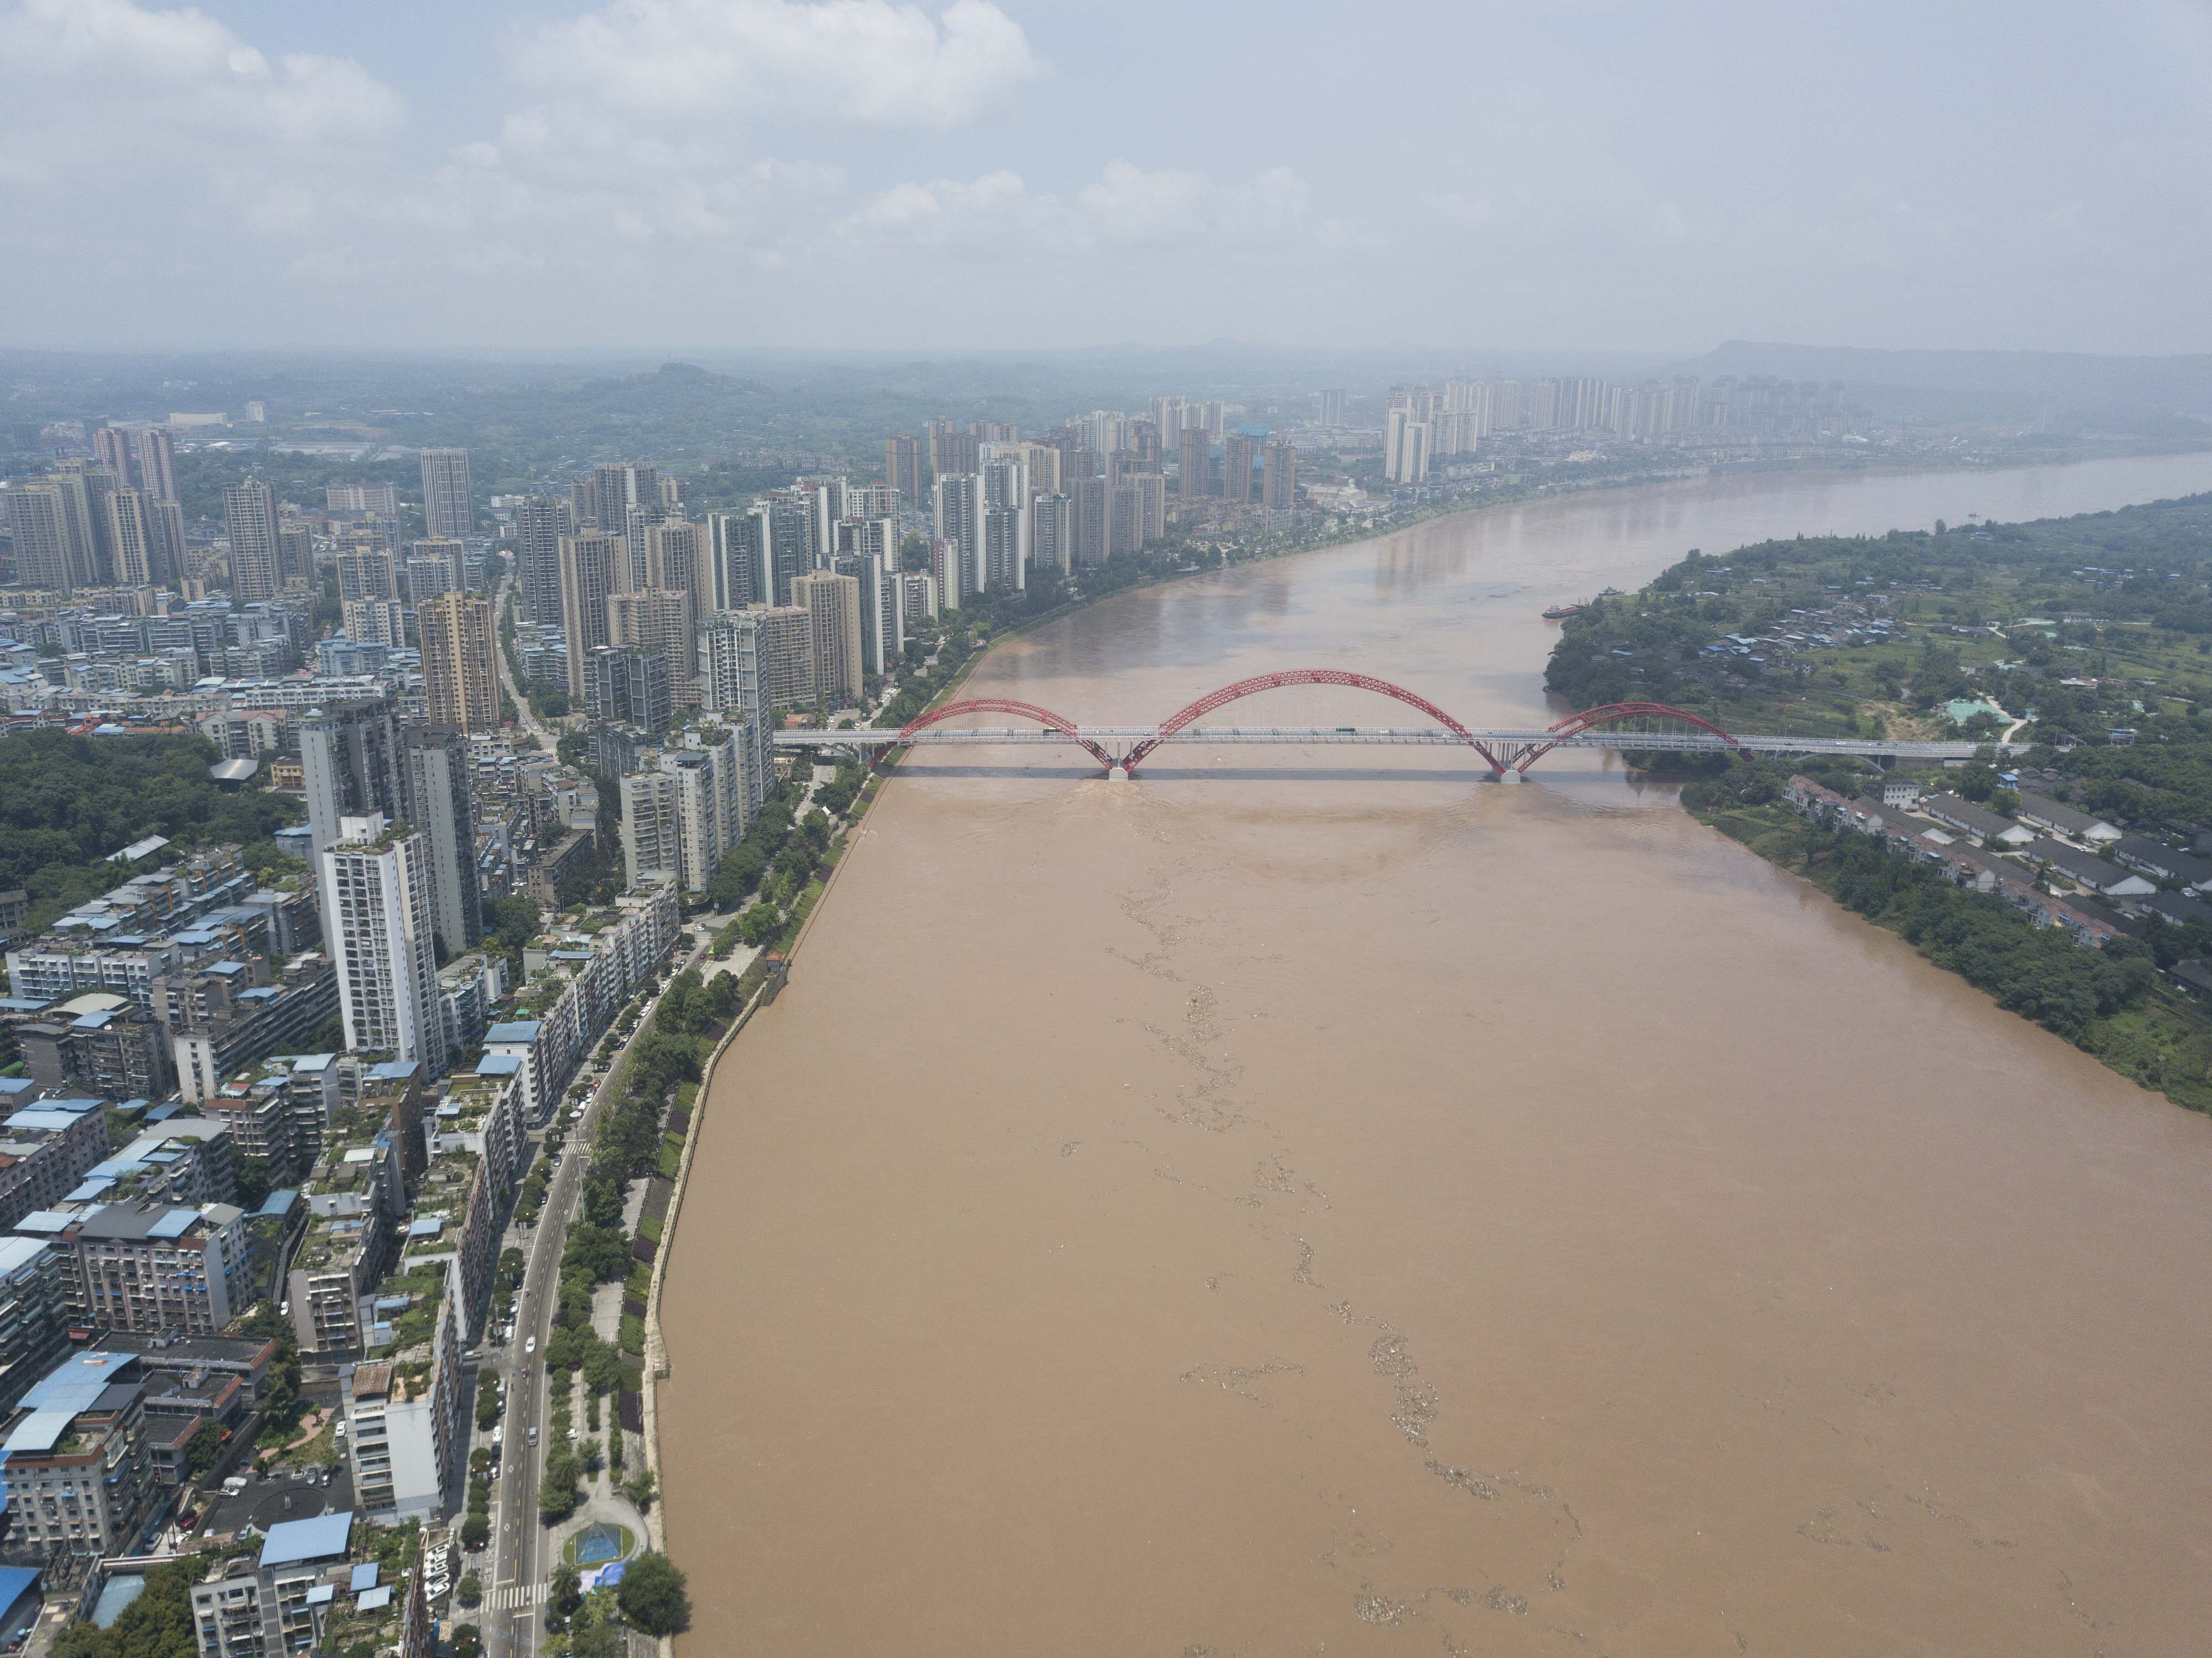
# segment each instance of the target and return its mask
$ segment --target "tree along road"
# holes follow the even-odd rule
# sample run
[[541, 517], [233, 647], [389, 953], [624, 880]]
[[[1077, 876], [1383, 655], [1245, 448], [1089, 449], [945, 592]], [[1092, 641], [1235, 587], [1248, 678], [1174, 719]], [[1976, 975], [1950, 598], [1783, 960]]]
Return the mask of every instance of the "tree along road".
[[[488, 1363], [513, 1362], [503, 1417], [502, 1456], [493, 1477], [494, 1527], [482, 1627], [489, 1658], [524, 1658], [534, 1647], [544, 1586], [558, 1556], [552, 1533], [539, 1521], [538, 1507], [543, 1460], [553, 1448], [544, 1377], [544, 1351], [557, 1303], [558, 1271], [567, 1231], [580, 1206], [582, 1169], [611, 1079], [618, 1077], [629, 1046], [649, 1029], [661, 993], [658, 988], [644, 1004], [637, 1024], [594, 1088], [582, 1116], [564, 1144], [527, 1250], [514, 1322], [515, 1343], [535, 1339], [538, 1351], [526, 1356], [512, 1343], [503, 1357], [488, 1357]], [[709, 935], [678, 934], [691, 947], [676, 963], [672, 977], [697, 963], [708, 949]], [[539, 1443], [528, 1444], [528, 1429], [536, 1428]], [[556, 1122], [566, 1098], [554, 1107]]]

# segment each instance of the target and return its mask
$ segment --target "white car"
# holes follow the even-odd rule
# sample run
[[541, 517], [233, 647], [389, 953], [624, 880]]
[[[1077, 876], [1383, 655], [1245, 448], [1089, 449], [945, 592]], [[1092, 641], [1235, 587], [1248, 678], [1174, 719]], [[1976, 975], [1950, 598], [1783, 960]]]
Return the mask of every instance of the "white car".
[[534, 1356], [537, 1346], [537, 1343], [534, 1335], [526, 1339], [525, 1347], [526, 1354]]

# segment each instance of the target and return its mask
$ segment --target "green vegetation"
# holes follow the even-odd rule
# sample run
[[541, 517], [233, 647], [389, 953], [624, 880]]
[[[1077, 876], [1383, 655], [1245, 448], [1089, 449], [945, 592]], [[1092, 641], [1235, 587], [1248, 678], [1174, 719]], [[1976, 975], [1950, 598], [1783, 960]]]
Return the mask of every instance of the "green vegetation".
[[[1692, 553], [1636, 594], [1600, 599], [1565, 623], [1547, 668], [1547, 689], [1579, 708], [1630, 700], [1655, 700], [1751, 729], [1898, 738], [1990, 734], [2000, 722], [1987, 714], [1954, 724], [1948, 705], [1985, 701], [2034, 721], [2020, 739], [2112, 750], [2113, 730], [2136, 730], [2136, 752], [2081, 753], [2069, 763], [2087, 779], [2116, 781], [2153, 764], [2154, 789], [2189, 794], [2192, 810], [2212, 817], [2212, 727], [2201, 710], [2212, 690], [2212, 495], [2064, 519], [1758, 544], [1718, 557]], [[2141, 757], [2152, 743], [2203, 745], [2182, 767]]]
[[670, 1636], [689, 1628], [691, 1612], [685, 1575], [663, 1553], [648, 1550], [629, 1563], [617, 1593], [623, 1615], [636, 1628], [653, 1636]]
[[94, 738], [46, 727], [0, 738], [0, 889], [22, 889], [32, 899], [26, 924], [40, 927], [76, 903], [109, 890], [125, 878], [157, 866], [150, 860], [127, 868], [110, 861], [123, 847], [149, 835], [163, 835], [175, 844], [161, 856], [170, 861], [185, 849], [236, 843], [247, 866], [273, 875], [306, 873], [305, 865], [278, 853], [270, 835], [305, 815], [299, 801], [257, 788], [225, 788], [207, 774], [220, 756], [211, 744], [196, 736], [168, 735]]
[[209, 1418], [202, 1420], [187, 1445], [188, 1470], [193, 1480], [202, 1479], [213, 1469], [221, 1459], [228, 1434], [215, 1420]]
[[103, 1631], [88, 1621], [73, 1623], [65, 1629], [50, 1649], [55, 1658], [191, 1658], [197, 1650], [190, 1590], [206, 1568], [205, 1558], [194, 1553], [158, 1566], [146, 1574], [143, 1592], [118, 1615], [113, 1626]]
[[504, 956], [509, 960], [512, 981], [519, 985], [523, 981], [522, 957], [525, 945], [541, 928], [544, 914], [538, 905], [526, 896], [517, 896], [502, 898], [485, 898], [482, 903], [484, 933], [482, 949]]
[[[1580, 707], [1632, 699], [1662, 701], [1745, 729], [1908, 738], [1989, 733], [2024, 720], [2014, 740], [2033, 744], [2021, 762], [2057, 779], [2047, 786], [2076, 807], [2185, 847], [2212, 823], [2212, 495], [2065, 519], [1765, 543], [1716, 559], [1693, 552], [1638, 593], [1601, 599], [1565, 625], [1547, 673], [1548, 689]], [[2199, 1005], [2159, 976], [2181, 962], [2212, 960], [2212, 920], [2144, 919], [2140, 933], [2093, 948], [1993, 897], [1972, 893], [1858, 835], [1810, 826], [1778, 799], [1792, 768], [1783, 762], [1652, 755], [1639, 762], [1686, 778], [1683, 804], [1696, 815], [1911, 942], [1924, 955], [2134, 1080], [2194, 1109], [2212, 1109], [2212, 1029]], [[1943, 784], [2002, 813], [2020, 802], [1987, 756], [1944, 774]], [[1870, 780], [1850, 762], [1806, 760], [1797, 768], [1848, 797]]]

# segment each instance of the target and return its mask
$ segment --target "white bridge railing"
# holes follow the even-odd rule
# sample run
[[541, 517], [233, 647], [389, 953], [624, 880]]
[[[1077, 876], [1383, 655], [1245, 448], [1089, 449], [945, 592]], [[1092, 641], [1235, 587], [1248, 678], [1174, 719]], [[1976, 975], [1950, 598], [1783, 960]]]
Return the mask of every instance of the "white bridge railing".
[[[1762, 734], [1737, 736], [1734, 743], [1703, 731], [1644, 732], [1615, 725], [1564, 736], [1540, 728], [1475, 730], [1471, 737], [1498, 751], [1547, 744], [1562, 749], [1718, 753], [1736, 746], [1751, 753], [1826, 754], [1907, 760], [1966, 759], [1984, 746], [2010, 754], [2027, 745], [1962, 741], [1911, 741]], [[1116, 754], [1158, 736], [1157, 727], [928, 727], [903, 738], [895, 728], [786, 729], [772, 733], [775, 745], [787, 748], [922, 746], [1014, 746], [1072, 744], [1080, 738]], [[1244, 744], [1468, 746], [1460, 735], [1436, 727], [1262, 727], [1193, 726], [1160, 740], [1160, 747]]]

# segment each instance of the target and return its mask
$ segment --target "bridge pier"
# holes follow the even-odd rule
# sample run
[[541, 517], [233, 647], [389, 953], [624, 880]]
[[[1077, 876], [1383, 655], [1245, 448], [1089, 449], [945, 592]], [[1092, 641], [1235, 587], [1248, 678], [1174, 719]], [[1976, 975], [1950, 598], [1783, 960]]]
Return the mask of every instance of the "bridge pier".
[[1125, 765], [1117, 763], [1109, 768], [1106, 776], [1109, 781], [1125, 782], [1129, 780], [1129, 772]]
[[1492, 780], [1509, 784], [1520, 784], [1525, 780], [1522, 774], [1518, 768], [1508, 768], [1492, 773]]

